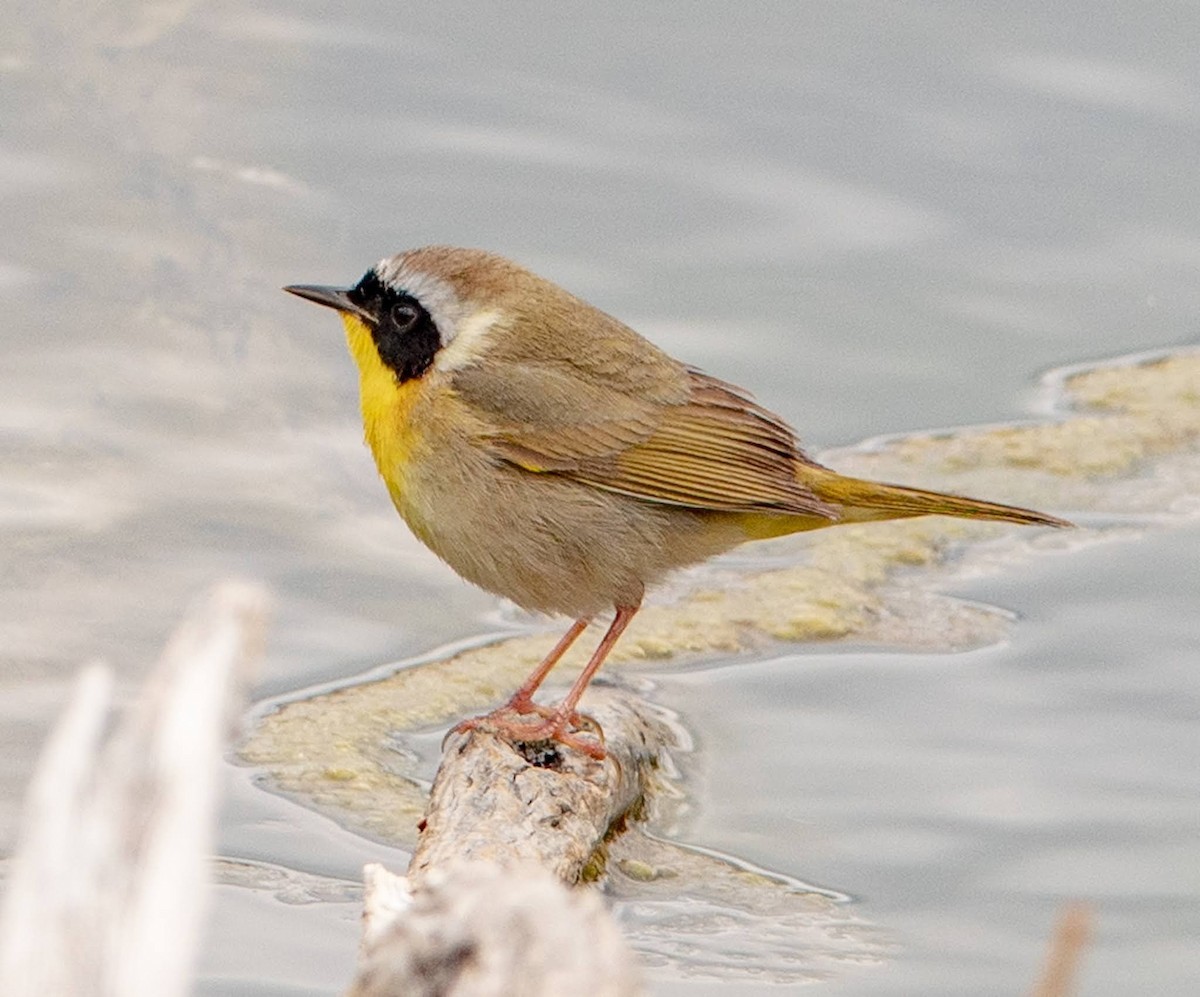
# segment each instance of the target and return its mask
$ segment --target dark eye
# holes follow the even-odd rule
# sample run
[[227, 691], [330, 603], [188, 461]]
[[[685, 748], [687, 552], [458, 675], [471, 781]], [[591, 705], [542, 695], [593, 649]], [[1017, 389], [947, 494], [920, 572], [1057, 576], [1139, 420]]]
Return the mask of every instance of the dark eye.
[[405, 332], [411, 330], [419, 321], [421, 317], [421, 311], [419, 306], [413, 302], [401, 300], [394, 303], [391, 307], [389, 313], [392, 324], [398, 332]]

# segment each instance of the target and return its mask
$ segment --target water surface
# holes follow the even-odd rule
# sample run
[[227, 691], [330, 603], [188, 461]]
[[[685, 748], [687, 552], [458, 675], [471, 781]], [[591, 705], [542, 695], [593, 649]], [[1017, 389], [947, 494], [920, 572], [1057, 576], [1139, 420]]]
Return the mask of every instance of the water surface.
[[[628, 321], [678, 355], [753, 389], [818, 447], [906, 429], [1004, 420], [1025, 414], [1037, 375], [1059, 364], [1196, 340], [1200, 205], [1195, 168], [1200, 102], [1196, 7], [1180, 3], [975, 7], [855, 4], [528, 5], [518, 12], [459, 2], [433, 6], [198, 3], [61, 7], [18, 1], [0, 45], [0, 294], [4, 356], [0, 411], [0, 740], [0, 842], [11, 842], [20, 790], [43, 732], [83, 658], [106, 656], [129, 685], [140, 677], [187, 598], [231, 571], [267, 579], [279, 603], [261, 696], [341, 677], [493, 628], [496, 601], [454, 579], [397, 524], [359, 440], [352, 371], [335, 321], [277, 292], [288, 281], [351, 281], [385, 252], [433, 241], [483, 246], [511, 254]], [[1196, 975], [1195, 737], [1182, 704], [1195, 699], [1196, 530], [1190, 527], [1052, 562], [960, 592], [1022, 613], [1010, 643], [964, 655], [832, 654], [800, 647], [793, 656], [660, 677], [664, 699], [704, 732], [693, 839], [850, 893], [904, 944], [893, 965], [838, 983], [839, 992], [1016, 992], [1027, 980], [1060, 897], [1094, 899], [1101, 932], [1087, 963], [1086, 993], [1188, 993]], [[353, 903], [291, 904], [224, 886], [202, 968], [202, 993], [332, 994], [347, 980], [357, 929]], [[232, 768], [222, 851], [352, 880], [365, 859], [404, 860], [252, 787]]]

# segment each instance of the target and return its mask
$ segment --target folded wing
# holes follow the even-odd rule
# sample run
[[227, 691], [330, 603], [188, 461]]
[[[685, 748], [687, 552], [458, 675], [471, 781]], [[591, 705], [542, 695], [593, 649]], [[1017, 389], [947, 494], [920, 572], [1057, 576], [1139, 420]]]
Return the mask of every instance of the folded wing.
[[452, 381], [456, 394], [479, 414], [486, 429], [481, 443], [502, 459], [531, 472], [561, 475], [591, 486], [652, 502], [701, 510], [793, 514], [836, 519], [836, 510], [799, 482], [797, 471], [806, 461], [789, 426], [731, 385], [680, 365], [655, 381], [657, 397], [628, 393], [563, 365], [510, 364], [461, 369]]

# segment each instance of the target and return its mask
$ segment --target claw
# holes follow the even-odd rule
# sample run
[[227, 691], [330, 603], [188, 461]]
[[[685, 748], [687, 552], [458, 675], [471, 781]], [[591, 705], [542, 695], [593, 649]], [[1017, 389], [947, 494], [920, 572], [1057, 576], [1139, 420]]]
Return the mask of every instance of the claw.
[[[555, 742], [585, 754], [596, 760], [604, 760], [606, 752], [602, 744], [603, 732], [593, 719], [573, 711], [568, 716], [552, 709], [531, 704], [533, 711], [544, 719], [540, 722], [522, 722], [520, 713], [515, 712], [507, 705], [491, 713], [461, 721], [452, 728], [452, 733], [466, 733], [473, 730], [484, 730], [519, 743]], [[595, 731], [596, 739], [580, 736], [576, 733], [568, 731], [568, 727], [585, 727]]]
[[[546, 720], [556, 717], [559, 713], [559, 707], [549, 707], [535, 702], [530, 698], [526, 697], [522, 698], [515, 697], [502, 706], [485, 716], [489, 717], [521, 715], [534, 713]], [[565, 726], [576, 727], [593, 727], [598, 729], [596, 722], [580, 712], [572, 710], [566, 720]]]

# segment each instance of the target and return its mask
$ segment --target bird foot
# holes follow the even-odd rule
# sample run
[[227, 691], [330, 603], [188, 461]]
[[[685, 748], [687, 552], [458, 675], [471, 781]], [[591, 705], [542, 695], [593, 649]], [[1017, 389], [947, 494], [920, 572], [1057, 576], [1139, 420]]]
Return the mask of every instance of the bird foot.
[[[462, 721], [451, 728], [451, 733], [466, 733], [473, 730], [485, 730], [512, 741], [529, 744], [546, 741], [557, 743], [581, 752], [596, 760], [603, 760], [607, 755], [602, 743], [603, 732], [597, 723], [591, 718], [572, 710], [566, 713], [534, 703], [530, 700], [517, 703], [511, 701], [490, 713]], [[529, 711], [542, 718], [540, 722], [522, 720]], [[589, 730], [593, 736], [582, 737], [576, 732], [581, 728]]]
[[[537, 703], [529, 696], [517, 695], [491, 713], [484, 716], [491, 717], [501, 715], [510, 716], [534, 713], [546, 720], [558, 717], [561, 707], [550, 707]], [[566, 717], [564, 727], [581, 728], [593, 728], [599, 732], [599, 726], [592, 718], [572, 709]]]

